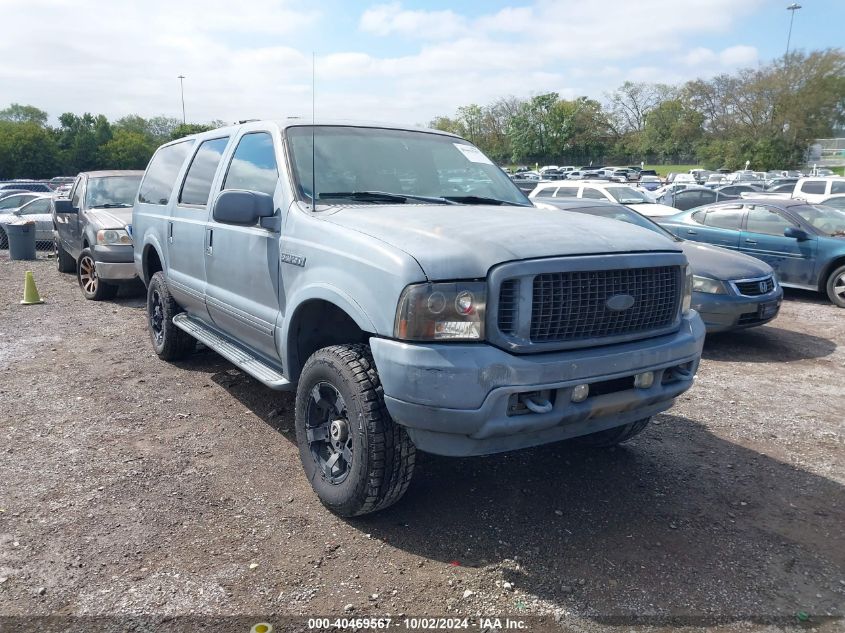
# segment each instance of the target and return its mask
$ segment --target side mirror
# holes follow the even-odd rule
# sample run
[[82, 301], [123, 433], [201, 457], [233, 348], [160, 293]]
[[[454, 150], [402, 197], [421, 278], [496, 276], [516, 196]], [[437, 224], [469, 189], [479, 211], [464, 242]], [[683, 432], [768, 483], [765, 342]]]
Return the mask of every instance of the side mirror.
[[244, 225], [254, 225], [260, 218], [275, 216], [275, 207], [272, 196], [264, 193], [242, 190], [224, 190], [216, 197], [213, 208], [213, 219], [217, 222]]
[[793, 227], [789, 227], [784, 230], [784, 236], [789, 238], [793, 238], [799, 241], [805, 241], [811, 239], [807, 232], [799, 228]]
[[73, 206], [71, 200], [67, 198], [55, 198], [53, 202], [55, 213], [60, 214], [69, 214], [78, 213], [78, 209]]

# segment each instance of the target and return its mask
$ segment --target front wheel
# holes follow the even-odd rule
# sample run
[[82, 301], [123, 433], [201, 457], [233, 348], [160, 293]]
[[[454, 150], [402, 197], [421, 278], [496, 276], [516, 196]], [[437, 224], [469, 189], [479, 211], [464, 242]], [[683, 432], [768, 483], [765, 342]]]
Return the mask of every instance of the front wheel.
[[77, 276], [79, 285], [85, 298], [94, 301], [100, 301], [114, 298], [117, 294], [118, 290], [118, 286], [105, 282], [99, 278], [96, 267], [96, 263], [89, 248], [85, 248], [81, 253], [77, 266]]
[[592, 447], [600, 448], [611, 447], [615, 446], [628, 440], [642, 432], [648, 425], [651, 420], [650, 416], [628, 424], [583, 436], [574, 439], [579, 443]]
[[295, 414], [297, 442], [305, 474], [322, 503], [335, 514], [348, 517], [371, 513], [390, 506], [401, 498], [410, 483], [415, 463], [415, 448], [404, 429], [392, 420], [384, 404], [383, 389], [368, 346], [359, 344], [327, 347], [317, 351], [306, 362], [298, 383]]
[[827, 294], [832, 303], [839, 307], [845, 308], [845, 266], [841, 266], [832, 272], [828, 279], [826, 286]]

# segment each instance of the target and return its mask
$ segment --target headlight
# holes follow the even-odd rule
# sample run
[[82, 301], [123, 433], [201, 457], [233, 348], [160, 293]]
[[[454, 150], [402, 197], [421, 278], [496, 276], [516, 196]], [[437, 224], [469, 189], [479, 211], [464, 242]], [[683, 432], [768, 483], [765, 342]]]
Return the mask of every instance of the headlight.
[[690, 267], [686, 266], [683, 270], [684, 274], [684, 281], [682, 297], [682, 314], [685, 315], [689, 314], [691, 307], [692, 292], [693, 276]]
[[714, 294], [727, 294], [727, 291], [724, 285], [721, 281], [705, 277], [694, 275], [692, 286], [693, 291]]
[[107, 229], [97, 231], [97, 244], [102, 245], [132, 245], [132, 240], [126, 230], [120, 229]]
[[467, 340], [476, 341], [484, 339], [484, 324], [486, 305], [486, 284], [482, 282], [449, 282], [416, 284], [406, 287], [400, 298], [395, 319], [394, 336], [399, 339], [421, 341], [444, 340]]

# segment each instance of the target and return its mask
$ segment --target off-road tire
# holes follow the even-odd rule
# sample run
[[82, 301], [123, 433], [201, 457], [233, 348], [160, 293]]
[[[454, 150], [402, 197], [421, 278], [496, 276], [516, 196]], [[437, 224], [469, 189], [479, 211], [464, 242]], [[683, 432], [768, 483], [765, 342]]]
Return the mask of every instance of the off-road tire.
[[845, 308], [845, 294], [838, 294], [845, 291], [845, 266], [840, 266], [833, 271], [829, 276], [825, 286], [828, 297], [833, 304], [841, 308]]
[[76, 270], [76, 262], [72, 256], [63, 248], [57, 238], [54, 238], [54, 251], [56, 259], [57, 270], [61, 273], [74, 273]]
[[84, 297], [89, 300], [98, 301], [113, 299], [118, 294], [118, 286], [104, 281], [99, 278], [96, 273], [96, 263], [90, 248], [86, 248], [81, 251], [76, 267], [77, 280]]
[[575, 438], [578, 443], [588, 446], [598, 448], [613, 447], [628, 440], [642, 432], [648, 425], [651, 420], [650, 416], [649, 418], [644, 418], [628, 424], [587, 435]]
[[[322, 503], [335, 514], [346, 517], [358, 516], [381, 510], [397, 502], [407, 490], [414, 470], [416, 449], [405, 430], [392, 420], [384, 404], [383, 390], [369, 347], [362, 344], [328, 346], [317, 351], [306, 361], [298, 383], [295, 418], [297, 441], [305, 474]], [[352, 441], [352, 462], [345, 479], [340, 483], [332, 483], [326, 476], [312, 452], [306, 430], [310, 408], [313, 401], [312, 391], [322, 383], [334, 388], [345, 401], [349, 436]]]
[[[168, 289], [164, 273], [160, 271], [153, 275], [147, 288], [147, 324], [154, 350], [161, 360], [172, 361], [180, 360], [195, 350], [196, 339], [177, 327], [173, 322], [173, 317], [183, 311], [173, 298]], [[155, 309], [160, 307], [160, 316]]]

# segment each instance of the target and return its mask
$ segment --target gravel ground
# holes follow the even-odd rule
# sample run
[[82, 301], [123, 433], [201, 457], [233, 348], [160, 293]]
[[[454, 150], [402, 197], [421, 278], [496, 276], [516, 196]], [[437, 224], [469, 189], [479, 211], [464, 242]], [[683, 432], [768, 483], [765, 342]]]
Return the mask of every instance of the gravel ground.
[[[708, 339], [696, 386], [636, 440], [612, 451], [590, 451], [566, 443], [490, 457], [459, 459], [422, 455], [412, 487], [400, 504], [378, 515], [356, 520], [340, 520], [320, 506], [302, 474], [293, 429], [293, 396], [268, 390], [207, 349], [173, 366], [155, 358], [145, 328], [143, 291], [128, 288], [112, 303], [85, 302], [72, 276], [56, 273], [53, 261], [11, 262], [1, 253], [0, 270], [0, 615], [224, 615], [228, 614], [545, 616], [574, 630], [627, 630], [633, 616], [645, 616], [656, 628], [670, 617], [705, 628], [780, 630], [759, 622], [805, 612], [820, 630], [839, 630], [845, 602], [845, 494], [843, 367], [845, 363], [845, 313], [811, 293], [788, 292], [780, 317], [767, 327]], [[33, 270], [44, 305], [20, 306], [24, 270]]]

